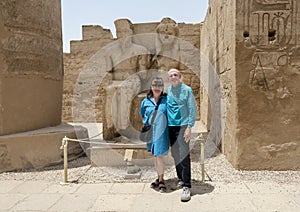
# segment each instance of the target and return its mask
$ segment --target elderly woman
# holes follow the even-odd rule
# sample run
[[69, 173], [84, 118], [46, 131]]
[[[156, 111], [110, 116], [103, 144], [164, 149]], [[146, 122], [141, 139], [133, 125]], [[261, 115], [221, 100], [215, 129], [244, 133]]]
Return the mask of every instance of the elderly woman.
[[165, 192], [166, 188], [164, 181], [164, 158], [168, 153], [169, 148], [167, 114], [167, 98], [165, 93], [163, 92], [164, 88], [164, 84], [163, 79], [159, 77], [155, 77], [151, 82], [150, 90], [146, 98], [142, 101], [141, 106], [140, 113], [143, 118], [143, 123], [146, 125], [152, 125], [152, 136], [151, 140], [147, 144], [147, 150], [153, 154], [154, 158], [154, 162], [158, 177], [151, 185], [152, 188], [158, 188], [160, 192]]

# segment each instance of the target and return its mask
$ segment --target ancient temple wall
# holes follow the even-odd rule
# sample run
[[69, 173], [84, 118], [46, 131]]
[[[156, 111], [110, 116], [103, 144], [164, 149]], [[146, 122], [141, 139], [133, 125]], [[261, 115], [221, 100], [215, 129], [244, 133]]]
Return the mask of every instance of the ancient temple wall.
[[[224, 132], [222, 132], [222, 150], [234, 167], [238, 169], [255, 170], [299, 170], [300, 158], [300, 142], [299, 119], [300, 109], [299, 104], [300, 76], [299, 55], [300, 3], [295, 0], [284, 0], [280, 1], [270, 0], [238, 0], [234, 1], [211, 1], [201, 33], [201, 51], [206, 55], [218, 74], [221, 82], [222, 93], [221, 98], [226, 102], [226, 114]], [[209, 74], [205, 74], [203, 70], [205, 63], [202, 59], [201, 63], [202, 77], [208, 81], [208, 90], [210, 101], [219, 100], [213, 94], [217, 81]], [[213, 123], [214, 117], [208, 117], [207, 121]]]
[[61, 20], [61, 0], [47, 1], [42, 0], [30, 1], [21, 0], [17, 1], [3, 0], [0, 4], [0, 135], [8, 134], [26, 131], [60, 124], [61, 120], [61, 97], [63, 82], [62, 39]]
[[[70, 53], [64, 53], [64, 86], [63, 97], [62, 120], [64, 121], [73, 122], [72, 106], [73, 104], [73, 94], [75, 87], [79, 83], [79, 75], [93, 55], [100, 49], [110, 43], [114, 41], [111, 31], [107, 29], [105, 29], [98, 25], [89, 25], [87, 26], [82, 26], [82, 40], [77, 40], [71, 41], [70, 46]], [[98, 110], [95, 111], [96, 115], [96, 120], [100, 123], [102, 119], [102, 115], [101, 110], [103, 104], [103, 95], [100, 94], [95, 97], [95, 103]], [[86, 120], [91, 122], [96, 121], [91, 118]], [[83, 107], [82, 109], [83, 117], [85, 111]]]
[[[204, 86], [202, 90], [201, 109], [201, 121], [207, 128], [211, 132], [210, 139], [212, 143], [220, 148], [231, 162], [235, 163], [237, 155], [237, 147], [235, 136], [237, 123], [235, 85], [235, 74], [236, 70], [235, 65], [235, 8], [234, 1], [210, 1], [209, 7], [201, 30], [201, 81]], [[221, 141], [222, 141], [221, 147], [219, 146]]]
[[278, 170], [295, 169], [300, 169], [300, 135], [299, 126], [300, 109], [299, 105], [300, 99], [300, 31], [300, 2], [296, 0], [284, 0], [280, 1], [270, 0], [265, 1], [257, 0], [239, 0], [236, 2], [237, 8], [236, 53], [236, 73], [238, 116], [238, 121], [236, 139], [238, 143], [238, 159], [235, 165], [237, 168]]

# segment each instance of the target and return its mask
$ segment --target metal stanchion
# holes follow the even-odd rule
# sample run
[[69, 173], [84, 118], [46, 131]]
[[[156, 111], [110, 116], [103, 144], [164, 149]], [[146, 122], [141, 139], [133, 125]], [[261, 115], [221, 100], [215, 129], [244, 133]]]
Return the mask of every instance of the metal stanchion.
[[202, 182], [206, 181], [205, 180], [205, 176], [204, 161], [204, 144], [205, 143], [201, 142], [201, 156], [200, 160], [201, 168], [202, 178]]
[[62, 139], [62, 147], [61, 145], [60, 149], [63, 149], [64, 163], [64, 182], [60, 183], [63, 184], [68, 184], [68, 152], [67, 150], [68, 140], [66, 136]]

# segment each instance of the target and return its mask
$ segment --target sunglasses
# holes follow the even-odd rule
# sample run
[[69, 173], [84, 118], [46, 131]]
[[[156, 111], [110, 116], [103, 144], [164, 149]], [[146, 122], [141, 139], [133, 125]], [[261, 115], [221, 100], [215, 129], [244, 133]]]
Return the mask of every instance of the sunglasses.
[[160, 88], [165, 87], [161, 84], [153, 84], [150, 86]]

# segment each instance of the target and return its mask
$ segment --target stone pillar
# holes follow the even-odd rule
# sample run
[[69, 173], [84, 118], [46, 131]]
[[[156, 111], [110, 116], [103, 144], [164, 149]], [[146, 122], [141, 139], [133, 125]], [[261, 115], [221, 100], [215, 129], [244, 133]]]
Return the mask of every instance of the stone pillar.
[[50, 1], [38, 0], [33, 1], [25, 0], [20, 0], [16, 1], [6, 0], [2, 0], [0, 4], [0, 135], [15, 133], [61, 124], [61, 108], [63, 79], [62, 42], [61, 9], [61, 0], [55, 0]]
[[[75, 132], [72, 126], [61, 123], [63, 72], [63, 63], [61, 13], [61, 0], [55, 0], [48, 1], [44, 0], [2, 0], [0, 3], [0, 165], [0, 172], [36, 167], [41, 167], [62, 162], [63, 155], [60, 149], [62, 137], [66, 136], [69, 138], [84, 138], [88, 136], [85, 128], [78, 127]], [[74, 159], [83, 152], [78, 142], [69, 142], [68, 147], [68, 159]]]

